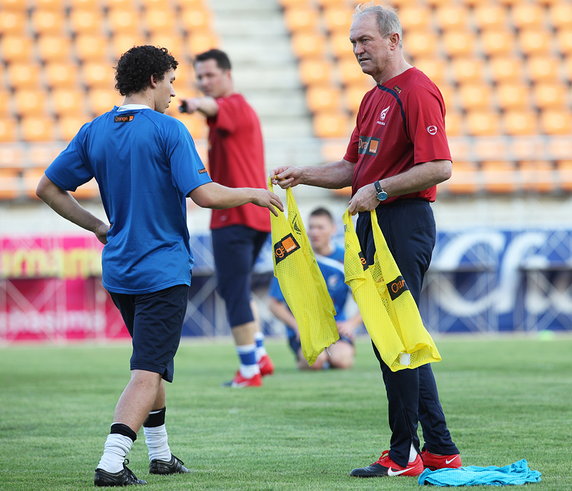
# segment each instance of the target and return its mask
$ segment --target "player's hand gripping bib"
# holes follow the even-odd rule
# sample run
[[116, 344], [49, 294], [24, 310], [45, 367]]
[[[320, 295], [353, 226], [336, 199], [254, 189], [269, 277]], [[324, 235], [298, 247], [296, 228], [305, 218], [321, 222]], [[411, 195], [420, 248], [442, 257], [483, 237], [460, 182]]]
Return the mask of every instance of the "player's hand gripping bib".
[[440, 361], [441, 357], [433, 340], [424, 326], [416, 304], [394, 260], [379, 226], [374, 209], [371, 216], [376, 251], [373, 265], [368, 266], [362, 253], [350, 214], [347, 210], [343, 217], [345, 232], [345, 255], [344, 259], [345, 281], [351, 289], [366, 328], [382, 358], [392, 371], [416, 367], [432, 362]]
[[[324, 279], [317, 263], [303, 224], [292, 190], [286, 189], [288, 219], [280, 210], [277, 217], [271, 214], [271, 233], [274, 256], [274, 272], [287, 304], [296, 320], [298, 327], [303, 355], [310, 365], [314, 363], [318, 355], [327, 347], [338, 340], [339, 336], [334, 317], [336, 313]], [[269, 189], [272, 190], [272, 185], [269, 181]]]

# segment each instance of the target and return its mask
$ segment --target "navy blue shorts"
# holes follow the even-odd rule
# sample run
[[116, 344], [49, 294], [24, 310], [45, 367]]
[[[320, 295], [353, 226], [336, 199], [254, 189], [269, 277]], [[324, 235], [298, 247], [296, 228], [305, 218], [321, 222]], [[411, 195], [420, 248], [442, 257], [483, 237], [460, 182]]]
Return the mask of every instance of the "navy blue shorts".
[[130, 362], [130, 370], [143, 370], [158, 373], [168, 382], [172, 382], [174, 374], [174, 358], [180, 342], [182, 327], [187, 305], [189, 287], [185, 285], [179, 285], [151, 293], [136, 295], [114, 293], [110, 292], [111, 297], [121, 314], [132, 339], [133, 350]]
[[233, 327], [254, 321], [254, 316], [250, 305], [251, 297], [252, 273], [257, 258], [268, 236], [268, 232], [263, 232], [241, 225], [234, 225], [212, 230], [213, 253], [217, 279], [217, 291], [224, 300], [229, 324]]

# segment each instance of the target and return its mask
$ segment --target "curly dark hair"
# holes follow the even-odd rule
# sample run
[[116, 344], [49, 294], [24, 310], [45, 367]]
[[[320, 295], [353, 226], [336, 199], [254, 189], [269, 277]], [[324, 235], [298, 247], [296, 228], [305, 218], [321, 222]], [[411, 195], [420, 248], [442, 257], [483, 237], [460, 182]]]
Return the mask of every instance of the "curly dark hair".
[[124, 97], [138, 92], [145, 89], [150, 86], [150, 77], [154, 76], [157, 81], [163, 80], [165, 73], [171, 69], [177, 69], [178, 63], [174, 57], [170, 54], [166, 48], [161, 48], [149, 45], [133, 47], [123, 54], [120, 58], [115, 69], [116, 72], [115, 77], [116, 82], [115, 87]]

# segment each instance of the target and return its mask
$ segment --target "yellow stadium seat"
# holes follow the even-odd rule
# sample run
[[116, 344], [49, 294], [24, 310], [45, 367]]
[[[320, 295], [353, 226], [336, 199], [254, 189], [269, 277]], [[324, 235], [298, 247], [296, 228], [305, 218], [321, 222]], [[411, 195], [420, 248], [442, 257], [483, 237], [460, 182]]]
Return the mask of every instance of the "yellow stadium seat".
[[432, 21], [431, 16], [431, 10], [423, 6], [411, 4], [399, 9], [398, 14], [405, 33], [405, 38], [410, 31], [411, 30], [420, 30], [427, 29], [427, 26], [430, 26]]
[[78, 115], [84, 118], [86, 97], [84, 92], [79, 89], [71, 89], [68, 88], [64, 89], [53, 90], [50, 95], [50, 101], [53, 113], [60, 118], [69, 115]]
[[551, 23], [555, 28], [559, 29], [572, 29], [572, 5], [570, 2], [566, 2], [558, 0], [550, 5], [549, 10], [549, 18]]
[[487, 56], [509, 56], [513, 54], [515, 47], [515, 39], [513, 33], [507, 29], [499, 30], [495, 28], [483, 30], [480, 36], [480, 45], [483, 54]]
[[22, 36], [26, 35], [26, 15], [25, 11], [15, 10], [3, 10], [0, 16], [0, 32], [3, 35], [13, 35]]
[[492, 108], [493, 89], [488, 84], [480, 82], [471, 82], [469, 83], [463, 84], [458, 88], [458, 93], [462, 107], [468, 110], [483, 109]]
[[572, 117], [570, 113], [567, 109], [549, 109], [542, 111], [540, 121], [542, 133], [550, 135], [568, 135], [572, 134]]
[[333, 84], [333, 70], [332, 63], [326, 59], [318, 58], [316, 59], [304, 59], [300, 61], [299, 68], [299, 73], [302, 84], [306, 86]]
[[316, 114], [313, 119], [314, 135], [319, 138], [347, 138], [349, 127], [349, 125], [347, 117], [339, 112], [325, 112]]
[[61, 36], [65, 35], [66, 24], [65, 19], [65, 13], [62, 8], [58, 10], [52, 9], [47, 10], [43, 9], [35, 8], [32, 12], [30, 20], [33, 31], [37, 34], [42, 35], [57, 35]]
[[32, 64], [19, 62], [19, 63], [14, 62], [7, 66], [6, 73], [8, 78], [7, 83], [12, 87], [18, 90], [25, 89], [41, 89], [40, 68], [38, 64]]
[[526, 63], [527, 75], [534, 83], [543, 82], [554, 82], [559, 80], [560, 68], [561, 62], [556, 57], [538, 56], [528, 57]]
[[434, 56], [438, 51], [438, 46], [437, 37], [435, 33], [426, 29], [419, 29], [421, 30], [409, 31], [404, 37], [403, 45], [406, 52], [412, 56], [417, 57], [421, 57]]
[[319, 26], [319, 17], [316, 9], [310, 6], [290, 8], [284, 13], [284, 19], [286, 27], [291, 33], [304, 32], [308, 31], [313, 32], [317, 31]]
[[515, 3], [511, 9], [511, 13], [510, 17], [513, 25], [518, 29], [537, 28], [542, 27], [545, 13], [542, 6], [535, 2], [518, 2], [520, 3]]
[[100, 43], [103, 32], [104, 18], [100, 10], [95, 10], [91, 8], [86, 9], [74, 8], [70, 13], [69, 19], [71, 30], [76, 34], [89, 35], [96, 35], [100, 36]]
[[81, 78], [85, 86], [89, 88], [94, 88], [113, 89], [115, 82], [114, 78], [115, 74], [112, 64], [106, 61], [89, 61], [91, 62], [84, 63], [81, 68]]
[[547, 36], [546, 30], [544, 28], [535, 26], [528, 28], [523, 28], [518, 35], [518, 43], [520, 51], [526, 56], [540, 55], [549, 56], [551, 49], [551, 36]]
[[41, 60], [46, 63], [57, 62], [65, 62], [72, 59], [71, 50], [71, 41], [66, 36], [51, 34], [43, 35], [38, 38], [37, 43], [38, 53]]
[[454, 30], [458, 31], [461, 30], [467, 30], [469, 26], [469, 11], [464, 5], [446, 4], [441, 6], [435, 10], [435, 18], [439, 27], [445, 31]]
[[339, 89], [331, 85], [325, 85], [321, 86], [312, 86], [307, 89], [306, 94], [306, 99], [310, 112], [341, 111], [341, 94]]
[[77, 65], [69, 62], [57, 62], [49, 63], [44, 66], [44, 75], [47, 86], [53, 89], [57, 89], [66, 88], [71, 89], [77, 87], [78, 83], [78, 70]]
[[530, 100], [530, 90], [528, 86], [521, 82], [506, 82], [498, 85], [496, 89], [496, 100], [499, 107], [504, 110], [516, 109], [520, 109], [524, 110], [531, 107]]
[[107, 61], [107, 44], [101, 42], [101, 36], [90, 34], [83, 34], [77, 36], [74, 43], [74, 48], [76, 56], [81, 62], [102, 61]]
[[514, 109], [505, 112], [502, 117], [502, 125], [504, 134], [516, 136], [517, 135], [534, 135], [538, 133], [537, 122], [537, 116], [535, 112], [530, 110]]
[[17, 114], [24, 117], [36, 115], [44, 115], [46, 112], [48, 95], [44, 90], [38, 89], [24, 89], [22, 90], [16, 90], [13, 96], [14, 100], [14, 109]]
[[513, 162], [505, 161], [486, 161], [482, 163], [482, 175], [483, 177], [485, 190], [490, 193], [499, 194], [514, 193], [518, 188], [517, 172]]
[[0, 40], [0, 51], [3, 61], [8, 63], [17, 62], [27, 62], [32, 63], [34, 56], [34, 46], [32, 38], [24, 35], [3, 35]]
[[480, 58], [470, 57], [461, 57], [451, 60], [450, 65], [453, 77], [456, 82], [461, 84], [472, 83], [486, 83], [486, 73], [484, 60]]
[[508, 25], [507, 14], [506, 8], [499, 4], [486, 1], [478, 1], [473, 9], [472, 16], [477, 26], [481, 29], [487, 29], [497, 30], [506, 29]]
[[18, 140], [17, 129], [18, 129], [18, 125], [16, 120], [8, 116], [4, 116], [0, 118], [0, 142], [13, 142]]
[[524, 78], [523, 62], [522, 62], [521, 58], [513, 55], [502, 55], [490, 58], [487, 64], [491, 79], [496, 83], [511, 82], [521, 82]]
[[0, 167], [0, 200], [12, 200], [17, 198], [20, 194], [20, 188], [21, 186], [20, 181], [20, 171], [13, 169], [8, 169]]
[[348, 7], [340, 7], [334, 6], [327, 9], [323, 13], [323, 19], [327, 30], [331, 33], [341, 32], [349, 36], [349, 32], [352, 21], [352, 10]]
[[457, 30], [451, 30], [445, 31], [442, 37], [444, 48], [447, 54], [452, 57], [467, 57], [474, 56], [474, 54], [476, 43], [476, 37], [474, 33], [468, 30], [463, 30], [459, 29]]
[[54, 128], [54, 122], [51, 117], [40, 115], [31, 115], [23, 118], [20, 123], [20, 129], [21, 139], [27, 142], [48, 142], [53, 140], [55, 135]]
[[500, 127], [499, 118], [496, 112], [489, 110], [473, 110], [466, 115], [465, 122], [465, 127], [468, 135], [475, 136], [485, 136], [498, 135], [500, 131]]
[[[324, 36], [322, 34], [315, 32], [299, 32], [292, 35], [292, 47], [295, 55], [300, 59], [307, 58], [317, 58], [321, 57], [324, 58], [326, 53], [326, 45]], [[347, 42], [351, 49], [351, 47], [348, 40]]]
[[533, 88], [533, 98], [537, 107], [542, 110], [549, 109], [556, 109], [565, 108], [567, 105], [568, 89], [563, 83], [556, 82], [537, 83]]
[[542, 193], [547, 193], [556, 191], [556, 187], [554, 167], [551, 161], [538, 161], [521, 161], [518, 163], [522, 186], [524, 190]]

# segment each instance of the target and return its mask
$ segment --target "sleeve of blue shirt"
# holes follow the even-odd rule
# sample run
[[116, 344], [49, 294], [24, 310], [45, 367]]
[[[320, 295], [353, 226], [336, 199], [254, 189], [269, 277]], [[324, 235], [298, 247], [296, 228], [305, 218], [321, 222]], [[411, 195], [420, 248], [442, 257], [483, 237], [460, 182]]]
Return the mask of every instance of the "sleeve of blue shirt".
[[197, 152], [193, 139], [185, 126], [180, 121], [176, 120], [173, 130], [169, 132], [168, 153], [171, 166], [173, 185], [178, 189], [186, 196], [192, 191], [198, 187], [204, 184], [212, 181], [206, 169]]
[[81, 185], [91, 180], [94, 176], [91, 168], [86, 160], [83, 152], [82, 145], [88, 125], [87, 123], [80, 130], [65, 149], [59, 154], [49, 167], [45, 171], [46, 176], [56, 185], [62, 189], [70, 191], [74, 191]]
[[285, 302], [285, 299], [281, 291], [278, 281], [276, 277], [273, 277], [270, 285], [269, 292], [269, 296], [281, 302]]

